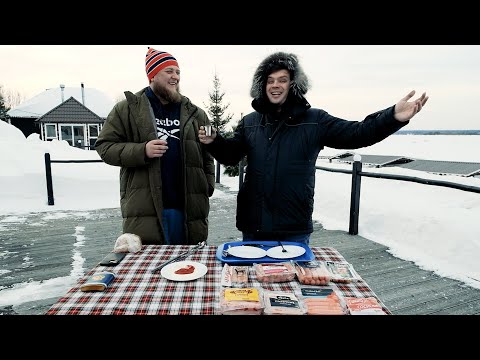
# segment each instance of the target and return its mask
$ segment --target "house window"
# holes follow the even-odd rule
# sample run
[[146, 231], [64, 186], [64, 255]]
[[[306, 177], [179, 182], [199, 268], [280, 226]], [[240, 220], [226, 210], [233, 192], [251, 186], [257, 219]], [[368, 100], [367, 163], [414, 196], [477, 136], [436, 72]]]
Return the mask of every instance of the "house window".
[[60, 133], [61, 139], [59, 140], [64, 140], [68, 142], [72, 146], [78, 147], [83, 149], [85, 145], [85, 129], [84, 125], [73, 125], [67, 124], [69, 125], [60, 125]]
[[100, 124], [89, 124], [88, 127], [88, 135], [90, 150], [94, 150], [95, 148], [95, 144], [97, 140], [100, 129]]
[[56, 124], [45, 124], [45, 140], [48, 141], [52, 141], [53, 139], [57, 139], [57, 128]]

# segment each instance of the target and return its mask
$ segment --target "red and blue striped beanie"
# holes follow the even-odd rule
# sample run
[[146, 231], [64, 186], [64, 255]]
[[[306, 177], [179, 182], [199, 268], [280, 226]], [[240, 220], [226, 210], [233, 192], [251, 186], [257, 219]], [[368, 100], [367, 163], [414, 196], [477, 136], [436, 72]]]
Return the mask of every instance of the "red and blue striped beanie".
[[146, 71], [147, 76], [150, 81], [157, 73], [163, 69], [168, 66], [174, 65], [178, 67], [178, 63], [176, 59], [172, 55], [168, 53], [163, 51], [159, 51], [149, 47], [147, 52], [145, 61]]

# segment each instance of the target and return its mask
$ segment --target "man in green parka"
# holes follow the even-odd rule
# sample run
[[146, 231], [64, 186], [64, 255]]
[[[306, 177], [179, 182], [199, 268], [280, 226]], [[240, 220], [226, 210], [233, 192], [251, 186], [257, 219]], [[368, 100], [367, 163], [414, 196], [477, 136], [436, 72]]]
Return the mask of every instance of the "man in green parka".
[[134, 94], [129, 91], [124, 92], [126, 99], [116, 104], [109, 114], [95, 145], [97, 151], [104, 162], [114, 166], [120, 166], [120, 199], [124, 233], [132, 233], [140, 236], [142, 244], [195, 244], [208, 239], [209, 197], [213, 195], [215, 184], [215, 171], [214, 160], [197, 138], [199, 127], [211, 124], [205, 112], [179, 92], [180, 72], [177, 60], [169, 53], [148, 48], [145, 64], [149, 86]]

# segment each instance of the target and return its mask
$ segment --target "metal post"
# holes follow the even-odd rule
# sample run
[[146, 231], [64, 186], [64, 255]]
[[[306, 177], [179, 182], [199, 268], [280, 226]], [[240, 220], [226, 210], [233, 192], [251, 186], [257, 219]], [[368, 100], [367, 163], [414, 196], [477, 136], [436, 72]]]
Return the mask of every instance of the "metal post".
[[54, 205], [53, 186], [51, 168], [51, 161], [49, 152], [44, 154], [45, 163], [46, 181], [47, 187], [47, 191], [48, 205]]
[[220, 183], [220, 164], [217, 160], [216, 163], [216, 183]]
[[352, 171], [352, 179], [351, 196], [350, 217], [349, 230], [349, 234], [353, 235], [357, 235], [358, 233], [359, 207], [360, 201], [361, 174], [359, 174], [362, 170], [361, 157], [360, 160], [355, 159], [360, 155], [355, 155], [354, 160]]

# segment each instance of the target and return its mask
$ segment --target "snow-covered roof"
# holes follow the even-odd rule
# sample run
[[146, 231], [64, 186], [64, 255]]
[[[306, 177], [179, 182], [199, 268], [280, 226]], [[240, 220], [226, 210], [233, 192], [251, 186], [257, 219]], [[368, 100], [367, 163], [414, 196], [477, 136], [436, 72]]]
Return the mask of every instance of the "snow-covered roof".
[[48, 89], [24, 102], [14, 108], [10, 109], [7, 113], [10, 117], [29, 118], [38, 118], [71, 97], [73, 97], [78, 101], [97, 115], [105, 119], [115, 104], [114, 100], [99, 90], [92, 88], [83, 88], [83, 97], [82, 94], [82, 87], [64, 87], [63, 92], [63, 101], [62, 98], [62, 90], [60, 86], [59, 87]]

